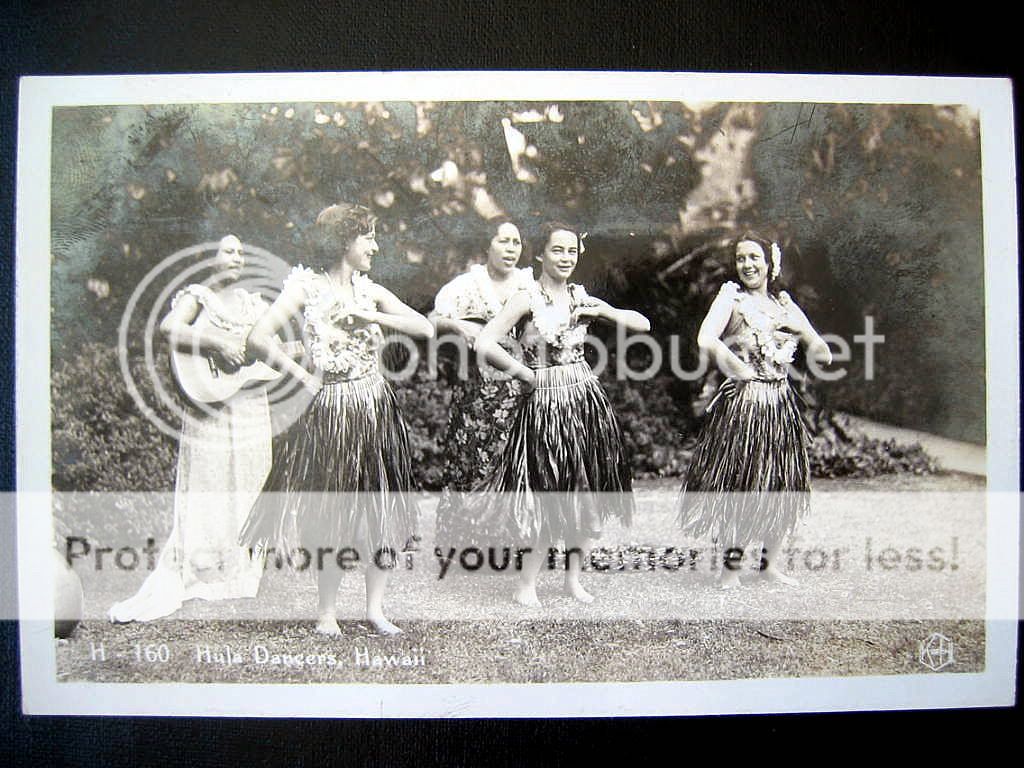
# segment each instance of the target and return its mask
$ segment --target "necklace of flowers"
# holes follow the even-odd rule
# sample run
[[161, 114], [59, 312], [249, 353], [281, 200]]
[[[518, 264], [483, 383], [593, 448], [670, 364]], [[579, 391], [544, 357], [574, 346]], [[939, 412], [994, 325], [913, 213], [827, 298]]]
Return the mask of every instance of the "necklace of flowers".
[[[752, 294], [743, 291], [740, 297], [739, 309], [763, 357], [777, 365], [788, 364], [794, 359], [797, 344], [794, 338], [788, 338], [780, 344], [775, 334], [779, 326], [779, 318], [754, 303]], [[782, 308], [790, 299], [784, 291], [779, 297], [770, 297], [772, 308]]]
[[252, 327], [261, 312], [259, 305], [262, 297], [257, 293], [250, 293], [244, 289], [237, 287], [230, 289], [239, 299], [238, 314], [232, 314], [220, 295], [205, 285], [195, 285], [182, 290], [175, 298], [175, 303], [180, 296], [189, 293], [198, 299], [204, 307], [212, 324], [226, 331], [238, 334], [244, 334]]
[[[586, 324], [580, 323], [574, 328], [570, 328], [570, 319], [578, 301], [576, 284], [569, 284], [567, 288], [569, 300], [569, 317], [564, 319], [556, 317], [548, 320], [554, 313], [546, 310], [554, 309], [554, 300], [547, 291], [540, 280], [536, 280], [533, 284], [534, 305], [532, 309], [533, 323], [544, 340], [553, 345], [567, 345], [568, 335], [572, 333], [586, 335]], [[539, 298], [543, 303], [538, 305], [535, 301]]]
[[346, 307], [353, 306], [365, 309], [373, 309], [372, 303], [369, 299], [368, 290], [370, 279], [359, 272], [353, 272], [351, 279], [352, 299], [348, 301], [342, 292], [342, 284], [333, 276], [326, 272], [322, 274], [329, 286], [327, 302], [323, 302], [322, 315], [328, 322], [335, 324], [347, 314]]

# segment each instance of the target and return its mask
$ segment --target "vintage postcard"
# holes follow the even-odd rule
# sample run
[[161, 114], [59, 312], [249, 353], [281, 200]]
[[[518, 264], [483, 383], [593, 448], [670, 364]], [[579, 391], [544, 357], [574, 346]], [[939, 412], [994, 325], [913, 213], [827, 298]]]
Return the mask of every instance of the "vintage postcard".
[[1014, 704], [1019, 560], [1018, 263], [1011, 84], [1007, 80], [650, 73], [452, 72], [23, 78], [20, 92], [17, 209], [17, 561], [25, 713], [362, 717], [610, 716], [1004, 706]]

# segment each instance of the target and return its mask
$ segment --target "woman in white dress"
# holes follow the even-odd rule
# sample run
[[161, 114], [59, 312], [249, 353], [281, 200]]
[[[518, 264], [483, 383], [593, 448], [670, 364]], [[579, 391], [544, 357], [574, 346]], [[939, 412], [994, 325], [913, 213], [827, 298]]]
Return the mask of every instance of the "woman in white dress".
[[[134, 596], [112, 606], [108, 615], [112, 622], [148, 621], [168, 615], [179, 609], [186, 600], [194, 598], [213, 600], [256, 597], [263, 565], [237, 543], [237, 534], [261, 489], [271, 463], [271, 424], [265, 387], [242, 388], [226, 401], [201, 408], [188, 407], [183, 416], [176, 475], [172, 529], [154, 570]], [[259, 295], [236, 287], [245, 263], [240, 240], [231, 234], [222, 239], [215, 259], [217, 274], [211, 285], [190, 284], [173, 298], [171, 311], [163, 318], [159, 328], [173, 346], [185, 351], [195, 351], [210, 356], [219, 370], [232, 372], [251, 361], [244, 342], [252, 326], [269, 306]]]

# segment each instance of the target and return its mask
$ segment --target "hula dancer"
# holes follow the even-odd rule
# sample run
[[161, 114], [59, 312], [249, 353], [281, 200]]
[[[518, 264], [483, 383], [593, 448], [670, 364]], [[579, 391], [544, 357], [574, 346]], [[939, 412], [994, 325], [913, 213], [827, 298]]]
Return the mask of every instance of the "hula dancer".
[[[806, 348], [808, 358], [828, 365], [832, 353], [791, 297], [773, 288], [781, 269], [781, 252], [776, 244], [749, 232], [735, 241], [734, 262], [738, 282], [725, 282], [709, 310], [697, 335], [699, 348], [710, 355], [727, 377], [711, 403], [683, 484], [679, 515], [684, 531], [695, 536], [710, 536], [727, 550], [742, 550], [759, 541], [763, 546], [763, 576], [789, 585], [796, 582], [777, 567], [777, 556], [784, 538], [791, 533], [809, 505], [810, 471], [807, 451], [809, 436], [801, 415], [799, 398], [788, 382], [788, 368], [799, 345]], [[719, 585], [728, 589], [739, 584], [739, 570], [724, 566]]]
[[[437, 508], [436, 543], [443, 552], [452, 546], [459, 549], [486, 541], [487, 535], [473, 514], [474, 505], [465, 503], [465, 494], [490, 476], [496, 458], [500, 456], [516, 413], [520, 395], [520, 385], [518, 379], [484, 374], [475, 363], [475, 354], [462, 357], [452, 378], [450, 409], [445, 441], [445, 461], [442, 480], [443, 493]], [[486, 236], [479, 239], [486, 248], [486, 263], [474, 265], [442, 287], [436, 297], [434, 310], [430, 316], [440, 341], [445, 334], [453, 334], [464, 346], [459, 352], [472, 350], [484, 325], [495, 317], [512, 295], [534, 283], [531, 269], [517, 267], [523, 248], [519, 227], [507, 219], [499, 218], [486, 223]]]
[[[382, 326], [413, 336], [430, 337], [434, 331], [429, 321], [364, 275], [378, 251], [372, 213], [363, 206], [341, 203], [318, 214], [314, 268], [295, 267], [276, 301], [251, 331], [248, 343], [267, 361], [300, 380], [314, 396], [307, 409], [281, 439], [264, 490], [240, 535], [247, 545], [270, 544], [279, 554], [300, 547], [315, 554], [320, 547], [336, 553], [347, 547], [354, 548], [366, 570], [366, 613], [369, 620], [382, 635], [401, 631], [383, 616], [383, 599], [388, 573], [396, 554], [415, 531], [417, 509], [409, 494], [412, 484], [408, 433], [393, 391], [379, 371], [379, 352], [383, 343]], [[335, 604], [341, 573], [330, 554], [318, 569], [318, 633], [339, 635]], [[270, 338], [294, 317], [302, 317], [304, 342], [317, 373], [311, 373], [276, 350]]]
[[[566, 547], [565, 592], [584, 603], [594, 599], [580, 584], [582, 560], [601, 533], [605, 519], [612, 515], [628, 526], [634, 511], [629, 463], [624, 450], [622, 435], [607, 396], [585, 360], [583, 348], [589, 322], [603, 319], [637, 332], [649, 331], [649, 321], [637, 312], [617, 309], [591, 296], [580, 285], [568, 283], [583, 247], [577, 229], [558, 222], [545, 225], [540, 277], [533, 286], [512, 296], [498, 315], [485, 326], [477, 341], [477, 351], [492, 363], [519, 379], [529, 393], [520, 406], [504, 451], [484, 489], [493, 503], [490, 507], [512, 537], [532, 550], [524, 556], [515, 601], [527, 606], [538, 606], [537, 581], [549, 546], [562, 539]], [[517, 325], [525, 362], [516, 361], [500, 343]]]

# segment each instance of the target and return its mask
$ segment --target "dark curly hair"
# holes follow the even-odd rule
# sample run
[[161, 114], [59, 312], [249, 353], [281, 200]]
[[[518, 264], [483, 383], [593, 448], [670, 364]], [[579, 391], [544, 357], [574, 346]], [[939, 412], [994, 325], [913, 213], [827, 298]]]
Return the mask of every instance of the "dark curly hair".
[[321, 211], [317, 216], [312, 240], [312, 250], [309, 267], [326, 270], [336, 263], [340, 255], [345, 253], [357, 237], [373, 232], [378, 217], [368, 208], [362, 205], [342, 202], [330, 206]]
[[474, 228], [472, 234], [474, 245], [478, 248], [481, 253], [486, 253], [492, 240], [497, 234], [500, 227], [505, 224], [510, 224], [516, 227], [521, 232], [519, 224], [506, 215], [500, 215], [489, 219], [481, 220]]
[[558, 220], [546, 221], [541, 225], [537, 244], [536, 253], [542, 253], [554, 232], [561, 231], [566, 231], [575, 235], [581, 255], [583, 251], [583, 246], [581, 234], [581, 228]]
[[489, 219], [482, 219], [474, 226], [470, 234], [472, 246], [476, 255], [485, 255], [491, 243], [498, 235], [498, 231], [503, 224], [510, 224], [519, 230], [519, 240], [523, 250], [519, 255], [519, 264], [523, 263], [523, 257], [527, 256], [529, 251], [522, 237], [522, 228], [517, 223], [507, 216], [502, 215]]
[[731, 241], [730, 250], [730, 265], [734, 280], [742, 286], [743, 284], [736, 269], [735, 260], [736, 249], [741, 242], [753, 242], [760, 246], [763, 252], [768, 270], [767, 281], [767, 289], [772, 295], [776, 295], [780, 288], [781, 277], [773, 279], [772, 274], [775, 268], [775, 259], [772, 253], [772, 247], [773, 241], [753, 230], [747, 230]]

